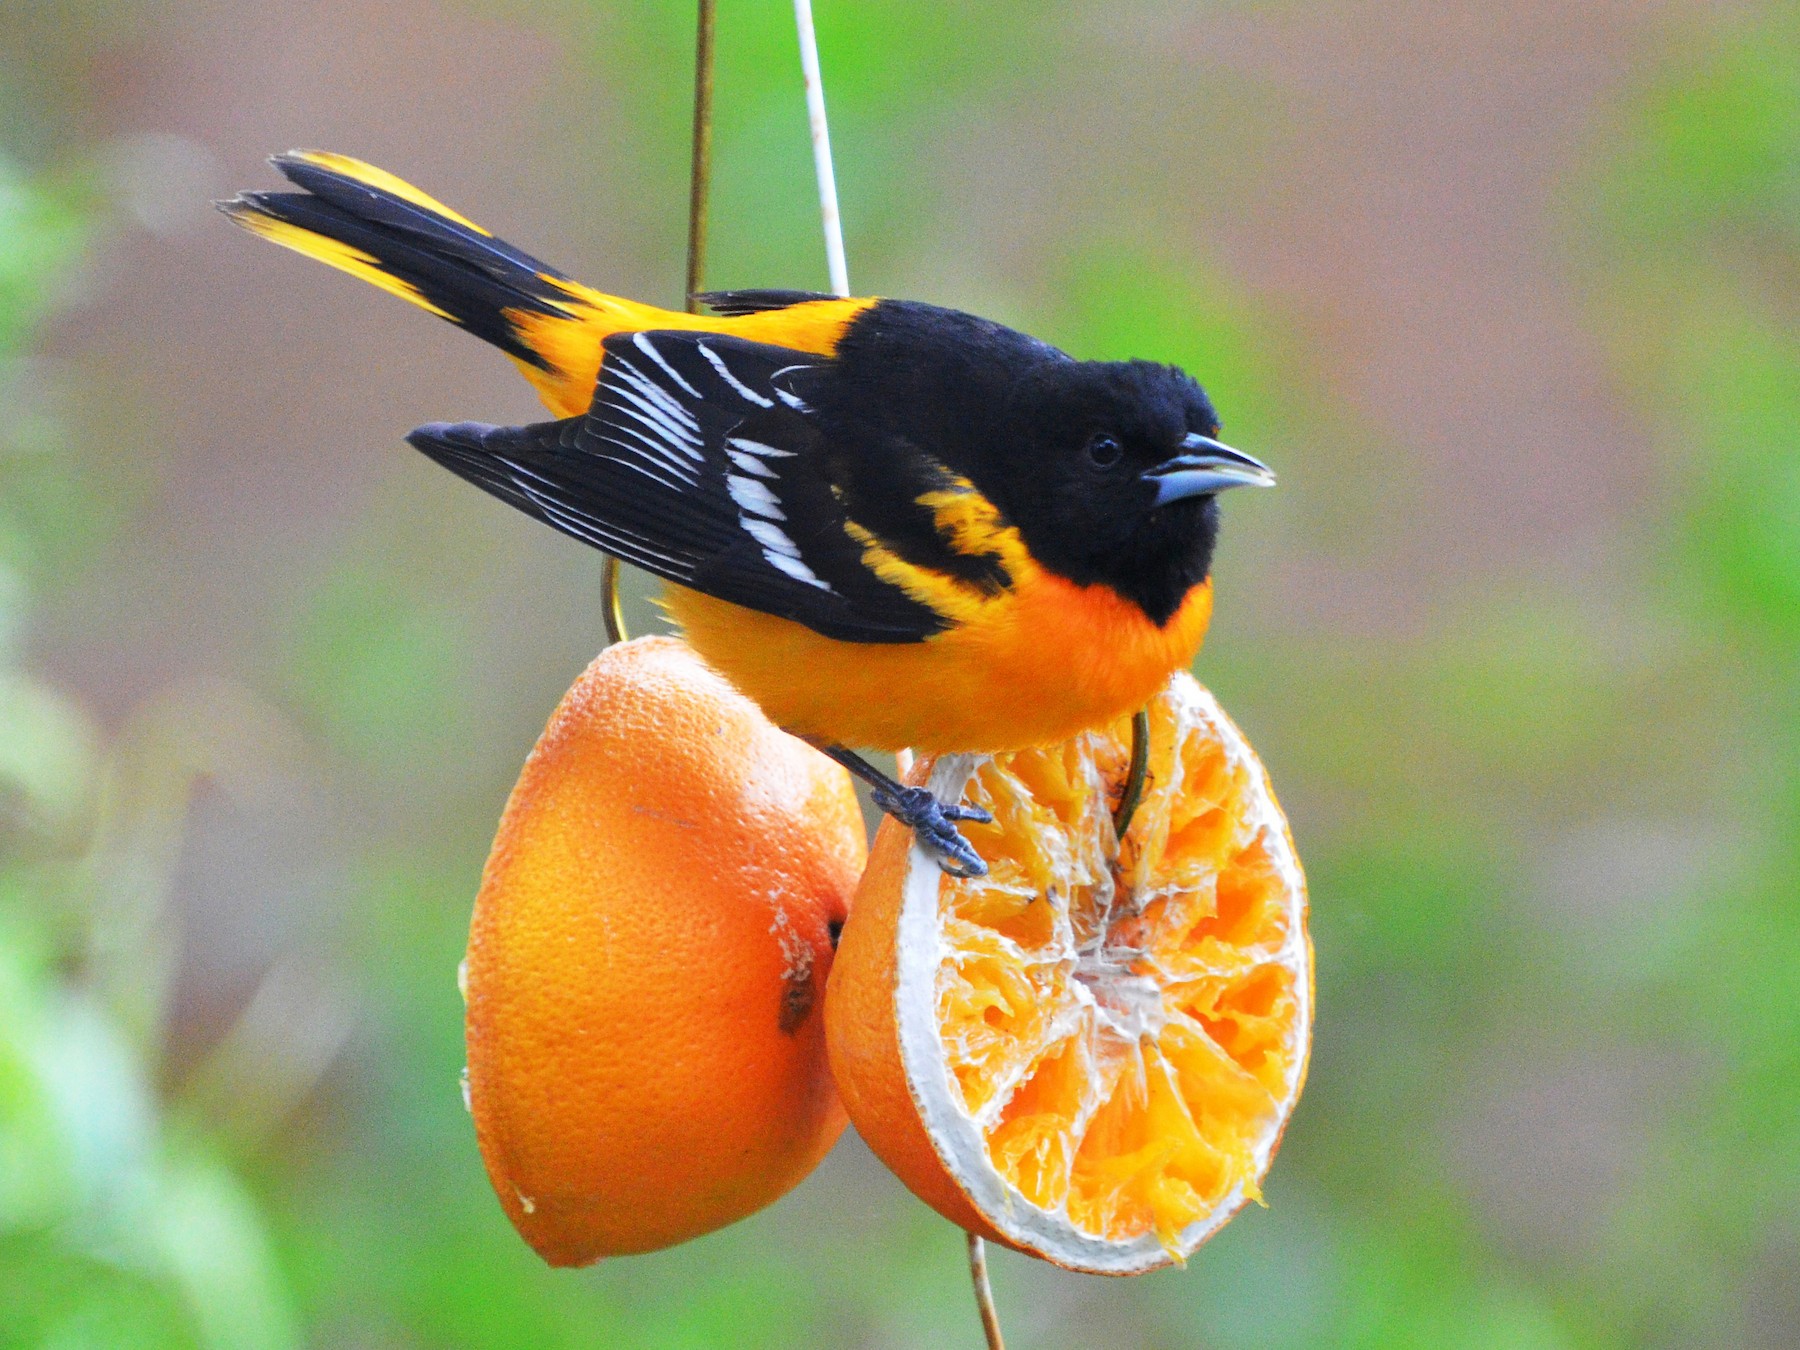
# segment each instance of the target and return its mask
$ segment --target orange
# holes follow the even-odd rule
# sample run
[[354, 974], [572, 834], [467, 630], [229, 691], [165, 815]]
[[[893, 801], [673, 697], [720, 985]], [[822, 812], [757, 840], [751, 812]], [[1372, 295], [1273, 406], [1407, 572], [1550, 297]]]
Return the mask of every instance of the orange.
[[829, 1075], [820, 1006], [836, 937], [866, 858], [867, 837], [848, 774], [813, 748], [779, 730], [679, 640], [651, 636], [609, 648], [590, 665], [551, 717], [508, 801], [476, 901], [465, 971], [469, 1101], [489, 1178], [512, 1223], [549, 1263], [566, 1266], [671, 1245], [739, 1219], [775, 1200], [808, 1174], [840, 1135], [846, 1119]]
[[947, 755], [915, 766], [912, 781], [989, 808], [995, 823], [963, 827], [992, 870], [984, 879], [949, 878], [891, 821], [881, 827], [831, 974], [825, 1014], [832, 1065], [854, 1124], [873, 1150], [922, 1198], [965, 1229], [1076, 1270], [1129, 1275], [1184, 1259], [1258, 1191], [1303, 1083], [1310, 1038], [1312, 971], [1304, 881], [1285, 820], [1255, 752], [1206, 691], [1182, 672], [1150, 704], [1149, 776], [1122, 846], [1111, 822], [1129, 761], [1129, 722], [1046, 748], [994, 756]]

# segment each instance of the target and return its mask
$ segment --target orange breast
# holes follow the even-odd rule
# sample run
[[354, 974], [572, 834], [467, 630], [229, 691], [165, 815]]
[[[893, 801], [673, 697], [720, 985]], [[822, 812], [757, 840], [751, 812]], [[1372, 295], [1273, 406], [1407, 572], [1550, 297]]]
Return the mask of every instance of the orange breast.
[[800, 734], [862, 748], [992, 752], [1054, 742], [1135, 711], [1162, 687], [1172, 671], [1189, 665], [1200, 646], [1211, 612], [1210, 583], [1196, 588], [1165, 627], [1157, 628], [1140, 609], [1103, 586], [1079, 587], [1032, 565], [1015, 571], [1015, 585], [968, 621], [917, 644], [856, 644], [826, 638], [798, 624], [670, 585], [666, 605], [699, 653], [758, 703], [776, 723]]

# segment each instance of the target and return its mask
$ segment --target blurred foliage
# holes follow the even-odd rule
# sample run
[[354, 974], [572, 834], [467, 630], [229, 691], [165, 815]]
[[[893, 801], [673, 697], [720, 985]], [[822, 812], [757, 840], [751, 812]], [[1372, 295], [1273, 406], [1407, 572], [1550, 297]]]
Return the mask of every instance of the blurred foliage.
[[48, 311], [79, 256], [87, 231], [87, 217], [75, 205], [28, 183], [9, 165], [0, 164], [0, 287], [0, 383], [11, 416], [3, 430], [6, 492], [0, 498], [0, 643], [9, 637], [23, 601], [21, 572], [36, 561], [34, 544], [46, 533], [29, 508], [45, 475], [32, 472], [40, 458], [29, 453], [54, 436], [56, 423], [20, 396], [19, 364], [34, 329]]
[[1610, 289], [1621, 363], [1654, 415], [1658, 447], [1677, 510], [1660, 563], [1698, 646], [1735, 699], [1722, 734], [1734, 753], [1706, 805], [1733, 829], [1737, 845], [1697, 898], [1707, 917], [1671, 955], [1665, 994], [1709, 1072], [1705, 1093], [1671, 1118], [1662, 1150], [1672, 1172], [1640, 1197], [1637, 1218], [1683, 1249], [1711, 1279], [1697, 1287], [1658, 1288], [1640, 1235], [1634, 1283], [1654, 1317], [1716, 1328], [1720, 1342], [1751, 1333], [1730, 1314], [1762, 1270], [1793, 1266], [1800, 1249], [1794, 1218], [1800, 1187], [1800, 933], [1793, 902], [1800, 887], [1800, 517], [1800, 204], [1800, 13], [1782, 6], [1760, 23], [1742, 25], [1667, 77], [1642, 101], [1640, 133], [1603, 199], [1609, 233], [1634, 259], [1628, 279]]
[[[189, 733], [210, 737], [232, 724], [231, 708], [200, 690], [145, 709], [115, 738], [106, 742], [77, 708], [18, 668], [9, 644], [0, 660], [0, 1112], [0, 1345], [282, 1347], [300, 1343], [262, 1220], [218, 1134], [186, 1118], [161, 1089], [165, 1013], [172, 954], [167, 887], [192, 781], [219, 766], [194, 755]], [[17, 387], [22, 349], [55, 303], [88, 233], [88, 214], [0, 163], [0, 386]], [[0, 478], [9, 507], [23, 499], [18, 480], [44, 476], [41, 441], [61, 439], [41, 415], [7, 420]], [[31, 555], [32, 532], [61, 526], [54, 512], [32, 521], [8, 518], [9, 564]], [[0, 602], [22, 607], [27, 583], [9, 572]]]
[[[1300, 839], [1314, 890], [1321, 1016], [1313, 1077], [1261, 1210], [1240, 1217], [1186, 1269], [1106, 1286], [1001, 1254], [995, 1283], [1016, 1344], [1521, 1350], [1787, 1345], [1800, 1228], [1800, 537], [1800, 22], [1786, 12], [1697, 32], [1625, 97], [1572, 188], [1567, 247], [1585, 275], [1592, 327], [1647, 429], [1662, 477], [1623, 582], [1599, 602], [1522, 577], [1479, 578], [1420, 636], [1359, 640], [1272, 624], [1209, 649], [1201, 671], [1312, 810]], [[678, 1250], [573, 1274], [547, 1271], [512, 1234], [487, 1190], [457, 1093], [462, 1019], [453, 974], [503, 772], [474, 773], [467, 621], [433, 574], [352, 548], [311, 579], [278, 628], [267, 695], [222, 682], [181, 685], [103, 729], [26, 667], [18, 634], [46, 585], [44, 560], [88, 550], [108, 508], [60, 446], [79, 431], [28, 350], [72, 281], [106, 209], [69, 165], [38, 178], [0, 172], [0, 914], [0, 1346], [931, 1346], [975, 1343], [958, 1238], [847, 1145], [809, 1186], [758, 1217]], [[1245, 444], [1280, 446], [1300, 481], [1352, 461], [1372, 433], [1339, 421], [1294, 329], [1214, 260], [1159, 238], [1123, 208], [1069, 223], [1027, 281], [996, 261], [984, 276], [1016, 317], [1084, 355], [1145, 355], [1198, 368]], [[170, 1009], [181, 937], [170, 897], [195, 789], [252, 802], [289, 768], [299, 739], [378, 797], [416, 786], [448, 818], [425, 836], [335, 821], [347, 918], [319, 968], [277, 963], [215, 1040], [180, 1045]], [[957, 208], [926, 160], [938, 139], [982, 135], [984, 110], [1017, 96], [1025, 61], [1085, 78], [1071, 32], [1047, 23], [1027, 54], [1015, 38], [1039, 7], [884, 0], [821, 7], [830, 88], [854, 270], [903, 271], [910, 237]], [[721, 44], [718, 219], [759, 222], [716, 235], [716, 284], [817, 284], [816, 216], [786, 7], [735, 8]], [[677, 247], [687, 109], [688, 6], [575, 6], [634, 133], [599, 154], [647, 234]], [[1618, 1178], [1568, 1173], [1569, 1085], [1615, 1095], [1631, 1136]], [[1343, 499], [1278, 526], [1353, 553], [1368, 510], [1404, 511], [1372, 475], [1337, 474]], [[1495, 1113], [1542, 1120], [1544, 1159], [1492, 1156]], [[1535, 1225], [1494, 1220], [1533, 1170]]]

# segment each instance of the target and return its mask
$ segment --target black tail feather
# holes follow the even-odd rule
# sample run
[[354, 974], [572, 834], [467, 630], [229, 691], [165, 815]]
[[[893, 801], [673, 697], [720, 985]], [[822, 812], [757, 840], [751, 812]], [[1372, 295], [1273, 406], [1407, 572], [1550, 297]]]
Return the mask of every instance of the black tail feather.
[[564, 316], [576, 307], [565, 275], [491, 235], [381, 170], [344, 157], [296, 150], [271, 161], [301, 192], [247, 192], [218, 205], [227, 215], [254, 232], [381, 285], [449, 319], [537, 370], [552, 371], [551, 361], [529, 344], [507, 312]]
[[545, 277], [566, 281], [565, 275], [541, 261], [482, 230], [325, 167], [308, 158], [308, 152], [298, 151], [272, 157], [271, 163], [293, 184], [359, 222], [412, 240], [435, 257], [478, 270], [522, 296], [549, 299], [552, 293], [542, 284]]
[[837, 299], [833, 294], [789, 289], [739, 289], [698, 293], [694, 298], [705, 304], [716, 313], [729, 316], [737, 316], [787, 308], [796, 305]]

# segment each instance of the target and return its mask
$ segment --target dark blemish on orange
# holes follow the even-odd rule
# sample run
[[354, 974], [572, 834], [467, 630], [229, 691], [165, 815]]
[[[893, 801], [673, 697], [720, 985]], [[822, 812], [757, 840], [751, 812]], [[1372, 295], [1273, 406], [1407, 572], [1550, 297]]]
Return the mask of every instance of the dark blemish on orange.
[[813, 1009], [816, 999], [810, 971], [806, 976], [789, 980], [783, 990], [778, 1020], [779, 1030], [791, 1036], [804, 1024]]

